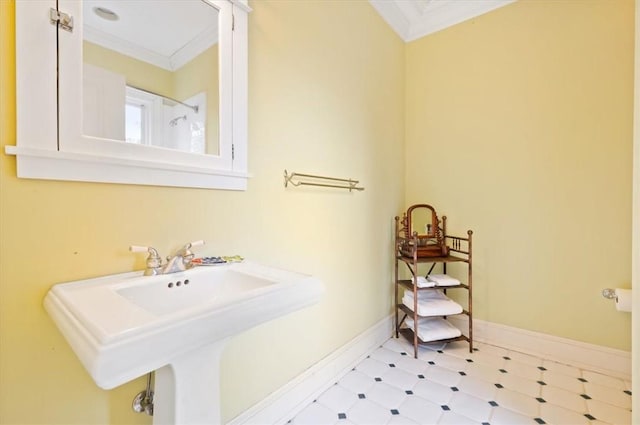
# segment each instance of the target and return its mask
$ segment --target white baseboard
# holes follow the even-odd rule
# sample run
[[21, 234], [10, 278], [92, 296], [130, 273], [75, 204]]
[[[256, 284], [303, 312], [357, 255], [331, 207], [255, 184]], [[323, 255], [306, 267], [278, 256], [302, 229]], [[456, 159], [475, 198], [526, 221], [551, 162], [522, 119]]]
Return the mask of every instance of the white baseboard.
[[347, 373], [365, 357], [391, 337], [393, 326], [393, 319], [390, 315], [317, 363], [273, 393], [229, 422], [228, 425], [275, 425], [284, 424], [292, 418]]
[[[393, 316], [388, 316], [298, 376], [270, 395], [229, 422], [228, 425], [282, 425], [292, 418], [349, 371], [365, 357], [391, 337], [393, 326]], [[631, 352], [581, 342], [485, 321], [474, 319], [474, 341], [537, 356], [562, 363], [624, 379], [631, 381]], [[449, 321], [464, 331], [467, 324], [466, 318], [459, 316], [449, 316]]]
[[[624, 379], [631, 381], [631, 352], [582, 342], [569, 339], [480, 320], [474, 318], [474, 341], [480, 342], [541, 357], [550, 360]], [[450, 316], [449, 320], [464, 332], [468, 322], [465, 317]]]

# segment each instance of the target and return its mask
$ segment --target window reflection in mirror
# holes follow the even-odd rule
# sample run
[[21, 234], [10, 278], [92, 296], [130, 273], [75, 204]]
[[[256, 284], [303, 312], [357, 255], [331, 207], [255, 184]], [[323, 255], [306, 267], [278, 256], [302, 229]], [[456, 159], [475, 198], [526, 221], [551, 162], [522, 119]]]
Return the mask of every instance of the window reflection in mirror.
[[219, 154], [218, 10], [210, 4], [201, 0], [85, 0], [83, 4], [83, 131], [85, 135], [144, 145], [148, 145], [196, 153]]

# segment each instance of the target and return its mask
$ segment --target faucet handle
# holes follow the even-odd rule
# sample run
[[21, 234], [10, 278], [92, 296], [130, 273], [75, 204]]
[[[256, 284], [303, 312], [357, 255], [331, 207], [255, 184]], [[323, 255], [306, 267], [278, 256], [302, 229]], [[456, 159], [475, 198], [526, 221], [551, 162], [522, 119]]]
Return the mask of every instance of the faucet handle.
[[157, 252], [154, 248], [146, 246], [131, 245], [128, 249], [132, 252], [147, 252], [147, 251], [151, 253], [151, 250], [153, 250]]
[[186, 245], [185, 244], [185, 249], [190, 249], [191, 247], [200, 246], [205, 244], [204, 240], [199, 240], [191, 242]]
[[195, 256], [191, 249], [192, 247], [204, 245], [205, 244], [204, 240], [199, 240], [190, 242], [185, 245], [182, 250], [183, 263], [187, 269], [192, 267], [192, 261]]
[[147, 276], [160, 274], [161, 269], [162, 265], [162, 260], [158, 252], [155, 248], [148, 246], [141, 246], [133, 245], [128, 249], [132, 252], [147, 252], [150, 254], [146, 260], [146, 268], [144, 274]]

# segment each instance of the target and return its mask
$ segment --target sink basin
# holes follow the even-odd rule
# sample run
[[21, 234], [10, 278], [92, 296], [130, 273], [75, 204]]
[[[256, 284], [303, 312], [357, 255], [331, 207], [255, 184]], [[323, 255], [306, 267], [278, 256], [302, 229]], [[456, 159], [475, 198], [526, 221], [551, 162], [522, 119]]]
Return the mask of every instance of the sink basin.
[[[154, 423], [193, 423], [219, 420], [219, 410], [191, 418], [181, 416], [180, 412], [193, 411], [194, 407], [186, 408], [179, 403], [184, 388], [201, 396], [200, 387], [217, 387], [217, 381], [218, 366], [216, 362], [224, 343], [231, 337], [249, 328], [318, 302], [324, 290], [323, 284], [312, 276], [265, 266], [247, 261], [239, 263], [198, 267], [184, 272], [157, 276], [142, 276], [141, 272], [127, 273], [54, 285], [45, 297], [44, 306], [86, 369], [100, 388], [110, 389], [150, 372], [166, 369], [166, 373], [156, 374], [156, 401], [161, 400], [165, 403], [178, 403], [173, 406], [155, 406]], [[209, 400], [208, 404], [216, 404], [219, 400]], [[156, 421], [159, 412], [163, 418]]]
[[238, 270], [231, 267], [211, 266], [208, 271], [203, 267], [187, 275], [183, 274], [176, 276], [168, 275], [149, 278], [143, 277], [114, 288], [116, 293], [146, 311], [158, 316], [179, 314], [188, 310], [193, 311], [202, 308], [210, 309], [214, 305], [220, 306], [240, 299], [248, 294], [255, 296], [261, 292], [269, 291], [276, 282], [265, 277], [248, 274], [243, 269]]

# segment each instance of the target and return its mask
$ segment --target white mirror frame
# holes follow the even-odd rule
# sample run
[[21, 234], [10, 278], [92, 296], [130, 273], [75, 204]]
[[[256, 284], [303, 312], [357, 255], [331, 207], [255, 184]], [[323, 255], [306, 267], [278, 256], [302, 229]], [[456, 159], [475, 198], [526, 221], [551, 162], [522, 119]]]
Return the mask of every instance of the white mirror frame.
[[[82, 134], [82, 82], [82, 8], [79, 0], [59, 0], [61, 11], [74, 16], [73, 32], [63, 30], [50, 23], [50, 8], [55, 8], [55, 0], [16, 0], [16, 85], [17, 107], [17, 146], [5, 146], [6, 154], [17, 156], [17, 174], [19, 178], [26, 178], [220, 189], [246, 190], [248, 177], [247, 166], [247, 25], [249, 8], [245, 0], [206, 0], [220, 10], [220, 150], [219, 155], [201, 155], [88, 137]], [[56, 81], [57, 54], [56, 45], [56, 31], [58, 31], [60, 78]]]

